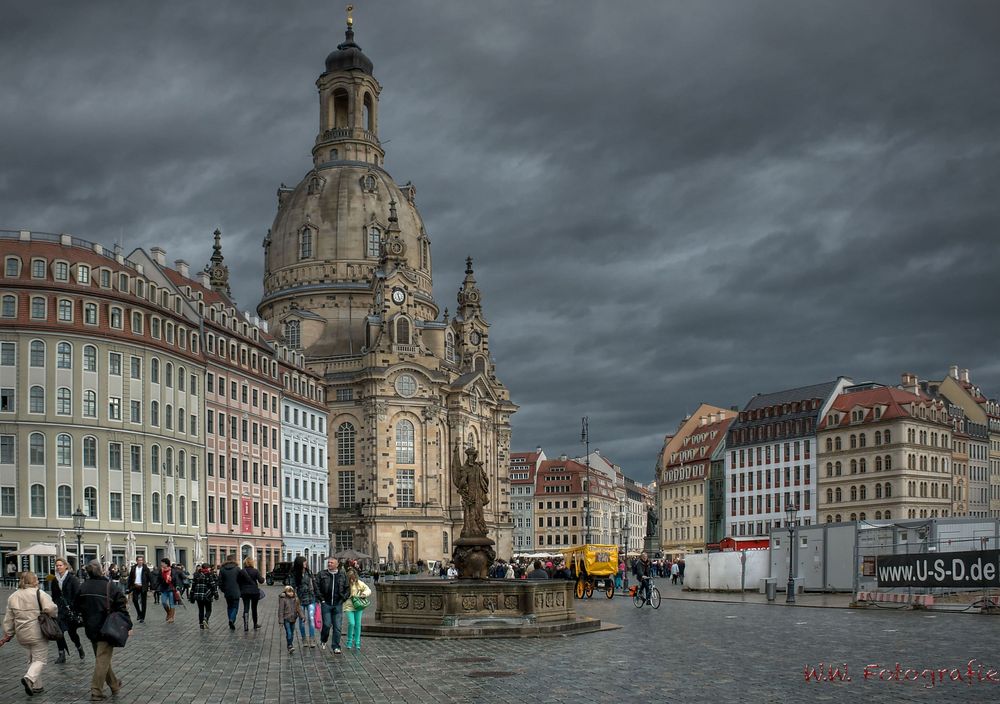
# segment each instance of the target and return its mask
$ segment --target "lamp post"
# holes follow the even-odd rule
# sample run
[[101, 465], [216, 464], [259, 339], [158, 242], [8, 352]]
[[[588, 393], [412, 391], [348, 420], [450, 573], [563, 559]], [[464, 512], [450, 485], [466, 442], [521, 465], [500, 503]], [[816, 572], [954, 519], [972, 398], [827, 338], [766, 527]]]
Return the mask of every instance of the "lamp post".
[[788, 563], [789, 567], [788, 578], [786, 593], [786, 603], [791, 604], [795, 604], [793, 566], [794, 533], [798, 510], [798, 505], [791, 505], [786, 507], [786, 524], [789, 533], [788, 550]]
[[586, 449], [586, 460], [587, 472], [585, 480], [585, 489], [586, 493], [585, 504], [585, 521], [586, 525], [585, 534], [585, 544], [591, 544], [591, 536], [590, 532], [591, 524], [590, 495], [590, 469], [589, 436], [589, 417], [582, 417], [581, 443], [585, 443]]
[[622, 580], [624, 590], [628, 588], [628, 574], [629, 570], [628, 553], [630, 533], [630, 525], [627, 514], [624, 514], [623, 523], [624, 546], [624, 550], [622, 558], [622, 563], [624, 566], [624, 572]]
[[73, 521], [73, 525], [77, 540], [77, 572], [79, 573], [82, 567], [82, 538], [84, 527], [84, 523], [87, 517], [79, 505], [75, 512], [71, 514]]

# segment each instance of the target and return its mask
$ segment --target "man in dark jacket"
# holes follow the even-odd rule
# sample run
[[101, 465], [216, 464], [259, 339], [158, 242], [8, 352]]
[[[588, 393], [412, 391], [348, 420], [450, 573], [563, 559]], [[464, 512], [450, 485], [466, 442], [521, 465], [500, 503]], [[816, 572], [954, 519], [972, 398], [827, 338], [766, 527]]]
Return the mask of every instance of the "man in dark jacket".
[[101, 629], [108, 614], [113, 611], [122, 612], [132, 628], [127, 608], [127, 599], [119, 585], [110, 582], [106, 579], [100, 561], [93, 560], [85, 566], [86, 578], [75, 599], [75, 607], [81, 613], [86, 634], [91, 641], [95, 656], [95, 667], [91, 683], [91, 701], [101, 701], [107, 698], [104, 692], [104, 684], [110, 685], [112, 695], [116, 695], [121, 687], [121, 682], [111, 668], [113, 647], [101, 637]]
[[320, 636], [322, 650], [326, 648], [332, 625], [333, 636], [333, 654], [340, 654], [341, 626], [343, 618], [343, 605], [349, 594], [346, 575], [339, 570], [339, 561], [335, 558], [328, 558], [327, 563], [327, 568], [319, 573], [318, 583], [322, 617], [322, 628]]
[[218, 582], [219, 588], [226, 600], [229, 625], [230, 630], [235, 631], [235, 624], [239, 609], [241, 592], [238, 577], [240, 569], [236, 554], [232, 554], [227, 557], [219, 572]]
[[136, 559], [136, 564], [132, 566], [129, 572], [127, 582], [127, 589], [131, 597], [136, 611], [138, 623], [144, 623], [146, 613], [147, 595], [151, 585], [152, 574], [149, 568], [145, 563], [143, 555], [138, 555]]
[[648, 601], [651, 593], [651, 579], [653, 567], [646, 552], [642, 552], [639, 557], [635, 562], [634, 571], [635, 576], [639, 579], [643, 597]]

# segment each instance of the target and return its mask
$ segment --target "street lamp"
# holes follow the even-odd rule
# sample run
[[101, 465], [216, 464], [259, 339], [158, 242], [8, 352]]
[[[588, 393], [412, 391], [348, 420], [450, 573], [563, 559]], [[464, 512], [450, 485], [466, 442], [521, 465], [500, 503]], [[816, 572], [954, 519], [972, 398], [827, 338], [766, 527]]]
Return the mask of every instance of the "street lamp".
[[627, 514], [625, 513], [623, 521], [624, 553], [622, 557], [622, 563], [624, 566], [624, 572], [622, 581], [624, 590], [628, 588], [628, 576], [629, 568], [628, 553], [630, 533], [630, 525]]
[[582, 417], [581, 443], [585, 443], [587, 472], [585, 482], [586, 499], [585, 500], [585, 520], [586, 524], [585, 539], [585, 544], [591, 544], [590, 526], [591, 522], [590, 499], [590, 460], [589, 443], [590, 439], [589, 432], [589, 417]]
[[75, 512], [71, 514], [73, 521], [73, 526], [76, 534], [77, 542], [77, 572], [80, 572], [82, 565], [82, 536], [84, 528], [84, 523], [87, 517], [79, 505]]
[[795, 603], [793, 568], [794, 533], [798, 510], [798, 505], [788, 505], [786, 508], [786, 524], [789, 533], [788, 550], [788, 563], [789, 567], [788, 578], [786, 593], [786, 603], [791, 604]]

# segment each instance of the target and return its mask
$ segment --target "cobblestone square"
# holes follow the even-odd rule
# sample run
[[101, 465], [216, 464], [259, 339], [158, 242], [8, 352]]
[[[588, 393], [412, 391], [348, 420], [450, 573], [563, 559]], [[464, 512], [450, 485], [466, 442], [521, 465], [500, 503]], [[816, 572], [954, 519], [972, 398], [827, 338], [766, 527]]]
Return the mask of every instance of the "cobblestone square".
[[[968, 661], [1000, 669], [1000, 622], [988, 616], [907, 611], [834, 609], [665, 599], [659, 610], [636, 610], [628, 598], [594, 599], [578, 604], [579, 612], [622, 627], [585, 636], [536, 639], [441, 641], [363, 638], [361, 653], [302, 648], [296, 635], [296, 652], [289, 657], [276, 616], [277, 588], [270, 588], [261, 606], [264, 627], [256, 632], [228, 631], [224, 608], [217, 608], [210, 631], [199, 631], [194, 606], [179, 609], [175, 625], [163, 624], [162, 610], [150, 605], [147, 623], [138, 625], [126, 649], [116, 652], [114, 667], [125, 686], [115, 701], [139, 704], [166, 702], [279, 702], [418, 703], [635, 701], [646, 702], [847, 702], [870, 697], [886, 702], [995, 702], [1000, 682], [943, 682], [864, 679], [865, 665], [878, 664], [887, 669], [967, 669]], [[85, 660], [47, 666], [43, 675], [46, 692], [31, 701], [70, 703], [88, 701], [93, 658], [89, 651]], [[0, 649], [0, 672], [5, 690], [0, 702], [28, 700], [18, 683], [25, 666], [25, 651], [12, 641]], [[846, 667], [850, 681], [806, 681], [804, 667], [822, 664]], [[671, 597], [678, 588], [663, 586]]]

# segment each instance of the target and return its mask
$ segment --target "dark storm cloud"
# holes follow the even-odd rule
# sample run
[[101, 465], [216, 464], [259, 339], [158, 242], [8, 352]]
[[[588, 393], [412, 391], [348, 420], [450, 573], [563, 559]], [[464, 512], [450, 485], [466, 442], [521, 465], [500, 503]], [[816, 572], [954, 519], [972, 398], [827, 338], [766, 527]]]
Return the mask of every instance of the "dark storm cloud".
[[[700, 402], [742, 406], [752, 394], [849, 375], [893, 383], [902, 369], [940, 378], [952, 362], [968, 367], [992, 396], [1000, 393], [1000, 365], [995, 354], [999, 205], [994, 193], [1000, 172], [999, 11], [990, 2], [607, 2], [356, 2], [357, 35], [383, 85], [379, 125], [389, 169], [399, 183], [412, 179], [433, 244], [438, 302], [452, 308], [466, 254], [475, 256], [499, 372], [522, 409], [515, 418], [515, 448], [579, 453], [579, 417], [589, 415], [593, 443], [638, 478], [649, 479], [663, 435]], [[273, 217], [277, 184], [297, 182], [306, 171], [318, 120], [313, 82], [342, 33], [342, 14], [326, 2], [23, 3], [7, 9], [0, 33], [0, 227], [60, 232], [127, 247], [165, 245], [169, 256], [204, 265], [215, 226], [224, 229], [226, 258], [239, 274], [235, 296], [251, 309], [260, 296], [261, 240]]]

